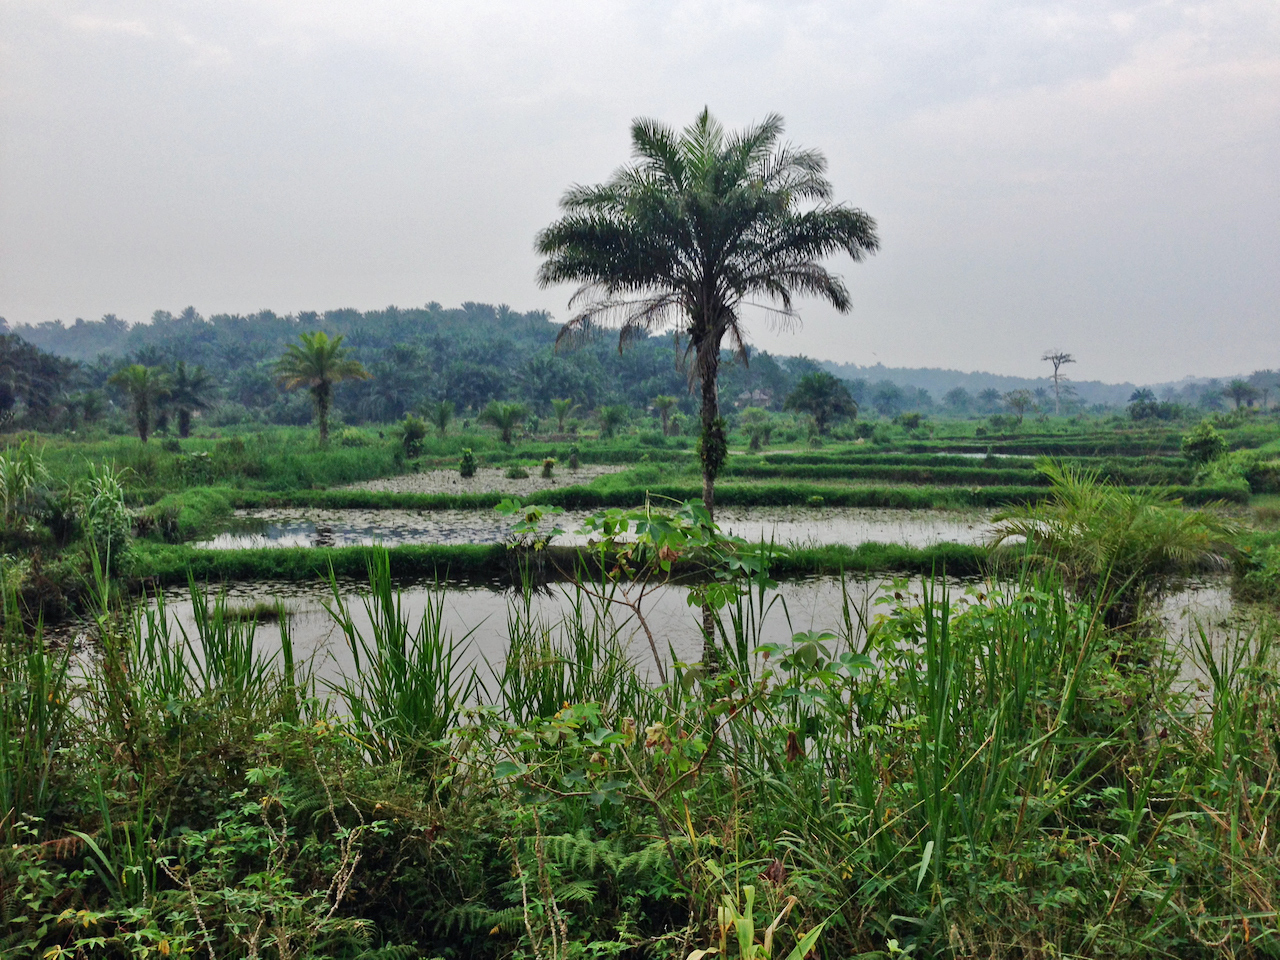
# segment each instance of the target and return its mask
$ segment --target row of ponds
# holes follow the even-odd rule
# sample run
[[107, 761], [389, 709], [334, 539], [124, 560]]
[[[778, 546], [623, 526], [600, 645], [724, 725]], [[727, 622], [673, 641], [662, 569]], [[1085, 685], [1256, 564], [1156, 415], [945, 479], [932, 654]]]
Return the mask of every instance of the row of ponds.
[[[511, 521], [492, 511], [326, 510], [260, 510], [238, 515], [232, 528], [199, 545], [208, 549], [372, 545], [502, 543], [509, 535]], [[716, 521], [728, 532], [751, 539], [763, 538], [790, 545], [856, 544], [869, 540], [921, 547], [942, 542], [981, 543], [989, 536], [992, 512], [798, 507], [720, 509]], [[856, 609], [875, 614], [877, 600], [888, 593], [921, 590], [920, 580], [893, 582], [887, 575], [846, 581], [828, 577], [782, 583], [757, 635], [760, 642], [786, 642], [798, 631], [839, 628], [847, 600]], [[279, 601], [298, 654], [313, 657], [318, 676], [335, 678], [354, 669], [342, 633], [325, 608], [334, 602], [330, 586], [318, 583], [252, 582], [227, 587], [232, 607]], [[509, 612], [523, 602], [515, 592], [498, 586], [450, 585], [445, 589], [443, 608], [446, 631], [467, 642], [468, 656], [499, 664], [507, 653]], [[639, 605], [662, 658], [697, 659], [701, 643], [697, 611], [690, 608], [684, 587], [652, 588]], [[1231, 613], [1231, 595], [1225, 580], [1191, 582], [1165, 599], [1162, 614], [1171, 636], [1186, 636], [1200, 623], [1219, 633], [1226, 629]], [[653, 662], [647, 635], [630, 607], [614, 603], [608, 614], [638, 661]], [[550, 627], [562, 618], [575, 600], [570, 590], [555, 585], [528, 598], [530, 612]], [[415, 625], [435, 589], [430, 585], [405, 585], [402, 598], [405, 613]], [[191, 602], [184, 589], [172, 589], [164, 595], [171, 615], [190, 630], [193, 623]], [[350, 582], [339, 586], [361, 628], [368, 628], [360, 583]], [[257, 627], [259, 642], [268, 648], [279, 643], [279, 625], [266, 621]], [[555, 519], [564, 530], [575, 531], [588, 512], [567, 511]], [[990, 588], [980, 584], [953, 580], [946, 585], [953, 595]], [[557, 542], [580, 543], [584, 538], [569, 532]]]

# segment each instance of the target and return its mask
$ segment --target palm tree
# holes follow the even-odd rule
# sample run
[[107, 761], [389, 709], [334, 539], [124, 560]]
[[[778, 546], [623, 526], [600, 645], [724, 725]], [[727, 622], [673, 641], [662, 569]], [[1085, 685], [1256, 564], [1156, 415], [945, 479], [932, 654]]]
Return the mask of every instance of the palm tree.
[[358, 360], [348, 357], [349, 349], [342, 346], [343, 334], [330, 339], [323, 331], [299, 334], [299, 343], [288, 345], [285, 353], [275, 364], [276, 377], [284, 389], [289, 390], [306, 387], [311, 394], [315, 405], [321, 444], [327, 444], [329, 433], [328, 419], [332, 401], [333, 385], [344, 381], [369, 379], [370, 375]]
[[664, 436], [669, 435], [669, 423], [671, 410], [677, 402], [677, 398], [669, 395], [659, 395], [653, 399], [653, 407], [658, 411], [662, 424], [662, 432]]
[[169, 404], [177, 410], [179, 436], [184, 439], [190, 436], [192, 412], [196, 410], [207, 410], [212, 404], [211, 392], [213, 384], [212, 376], [200, 366], [189, 372], [184, 361], [178, 361], [169, 394]]
[[597, 414], [600, 422], [600, 435], [603, 440], [615, 437], [619, 428], [627, 422], [629, 415], [628, 407], [621, 405], [613, 405], [600, 408]]
[[108, 383], [119, 388], [126, 394], [133, 409], [135, 426], [142, 443], [146, 444], [151, 428], [151, 415], [156, 405], [168, 396], [169, 382], [167, 377], [160, 369], [135, 363], [122, 368], [108, 378]]
[[512, 445], [514, 429], [527, 418], [527, 410], [522, 404], [491, 401], [480, 413], [477, 419], [481, 422], [490, 424], [499, 430], [501, 434], [501, 439], [504, 444]]
[[1232, 399], [1235, 404], [1235, 408], [1239, 410], [1247, 404], [1251, 407], [1259, 395], [1259, 390], [1252, 384], [1245, 380], [1235, 379], [1222, 391], [1223, 395]]
[[455, 411], [455, 405], [449, 401], [440, 401], [425, 405], [424, 410], [428, 421], [435, 426], [441, 439], [446, 436], [448, 425], [452, 421]]
[[858, 262], [879, 247], [873, 219], [863, 211], [831, 202], [832, 188], [825, 176], [826, 160], [816, 151], [794, 149], [780, 142], [784, 122], [776, 114], [738, 134], [728, 134], [706, 109], [681, 134], [653, 120], [637, 119], [630, 130], [635, 161], [602, 185], [572, 187], [560, 201], [564, 216], [537, 235], [536, 247], [546, 258], [538, 273], [542, 286], [571, 281], [581, 285], [570, 303], [583, 305], [561, 330], [560, 340], [608, 323], [620, 328], [619, 346], [650, 331], [673, 326], [694, 359], [689, 384], [700, 383], [703, 496], [708, 511], [714, 510], [714, 482], [728, 452], [718, 402], [717, 377], [723, 341], [745, 359], [745, 333], [741, 309], [755, 297], [771, 302], [783, 323], [794, 322], [793, 297], [803, 294], [819, 296], [843, 312], [851, 308], [847, 287], [821, 263], [842, 249]]
[[550, 402], [553, 412], [557, 419], [558, 425], [558, 433], [563, 434], [565, 420], [569, 416], [578, 408], [572, 399], [552, 399]]

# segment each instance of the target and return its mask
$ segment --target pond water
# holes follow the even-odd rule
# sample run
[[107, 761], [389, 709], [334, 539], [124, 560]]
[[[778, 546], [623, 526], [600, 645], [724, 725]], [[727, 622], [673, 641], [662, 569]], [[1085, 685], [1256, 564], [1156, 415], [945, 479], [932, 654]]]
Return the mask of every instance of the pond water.
[[[512, 525], [510, 519], [489, 510], [456, 510], [280, 509], [238, 512], [230, 530], [195, 545], [210, 549], [375, 545], [500, 543], [507, 539]], [[721, 508], [716, 515], [722, 530], [751, 540], [772, 539], [781, 544], [807, 545], [852, 544], [874, 541], [922, 547], [942, 542], [978, 543], [985, 537], [991, 512], [820, 507], [776, 507], [772, 508]], [[557, 525], [569, 532], [578, 529], [589, 511], [567, 511], [556, 518]], [[586, 542], [571, 532], [555, 542], [573, 544]]]
[[[662, 585], [641, 593], [635, 584], [615, 592], [612, 603], [592, 594], [578, 594], [571, 584], [555, 584], [527, 595], [528, 611], [556, 636], [558, 623], [579, 603], [595, 601], [636, 664], [649, 674], [656, 673], [654, 648], [664, 664], [676, 659], [689, 662], [701, 659], [700, 607], [689, 607], [687, 587]], [[876, 600], [897, 590], [920, 594], [921, 580], [869, 579], [842, 581], [834, 577], [781, 583], [758, 627], [758, 643], [789, 641], [797, 631], [812, 630], [840, 631], [846, 594], [854, 617], [873, 615], [879, 610]], [[334, 605], [333, 589], [326, 584], [264, 581], [228, 585], [226, 592], [229, 608], [245, 608], [277, 600], [283, 605], [297, 658], [311, 657], [318, 677], [333, 680], [353, 672], [354, 664], [343, 633], [326, 607]], [[509, 645], [509, 613], [521, 610], [526, 596], [512, 588], [449, 585], [444, 591], [443, 614], [444, 632], [465, 643], [470, 660], [500, 665]], [[362, 635], [372, 636], [369, 617], [361, 598], [369, 592], [367, 582], [339, 582], [339, 591]], [[162, 593], [168, 615], [191, 636], [195, 637], [193, 607], [186, 588], [174, 587]], [[401, 594], [402, 608], [411, 626], [416, 628], [436, 587], [424, 584], [404, 587]], [[279, 648], [281, 624], [267, 620], [255, 628], [259, 649], [270, 654]], [[950, 580], [947, 585], [957, 595], [981, 583]], [[653, 648], [635, 610], [627, 604], [635, 604], [654, 639]]]
[[[555, 637], [558, 623], [571, 612], [573, 604], [596, 601], [632, 659], [649, 677], [656, 677], [655, 657], [645, 629], [628, 603], [637, 604], [663, 664], [674, 658], [690, 662], [701, 658], [700, 609], [688, 606], [688, 589], [677, 586], [658, 587], [641, 594], [635, 585], [617, 593], [612, 603], [575, 592], [571, 585], [559, 584], [528, 596], [528, 609]], [[920, 578], [893, 580], [881, 577], [845, 580], [827, 577], [781, 583], [755, 634], [759, 643], [789, 641], [797, 631], [828, 630], [841, 634], [846, 598], [855, 623], [882, 610], [879, 601], [896, 592], [919, 597], [923, 588]], [[232, 609], [278, 600], [284, 607], [297, 658], [311, 657], [317, 678], [335, 680], [354, 671], [354, 663], [342, 632], [325, 607], [333, 602], [332, 588], [321, 583], [269, 582], [229, 585], [226, 596]], [[444, 631], [465, 644], [468, 659], [500, 666], [508, 649], [510, 613], [522, 609], [522, 594], [510, 588], [449, 586], [443, 594]], [[1226, 579], [1210, 579], [1188, 583], [1165, 598], [1159, 612], [1175, 648], [1185, 647], [1202, 627], [1218, 644], [1238, 627]], [[193, 608], [186, 589], [172, 588], [163, 594], [168, 614], [194, 638]], [[339, 582], [339, 590], [362, 634], [370, 637], [369, 618], [361, 600], [368, 584]], [[435, 587], [411, 584], [402, 590], [402, 606], [410, 624], [415, 628]], [[266, 622], [257, 625], [256, 640], [262, 652], [273, 653], [280, 645], [280, 623]], [[953, 600], [992, 588], [980, 581], [946, 580]], [[1183, 677], [1198, 680], [1199, 672], [1188, 666]]]

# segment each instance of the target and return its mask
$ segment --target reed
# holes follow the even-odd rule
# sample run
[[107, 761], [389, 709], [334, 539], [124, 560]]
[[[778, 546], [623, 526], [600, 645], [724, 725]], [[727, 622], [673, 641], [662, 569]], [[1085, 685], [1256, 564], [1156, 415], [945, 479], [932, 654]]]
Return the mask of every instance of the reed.
[[479, 682], [473, 669], [464, 669], [465, 647], [471, 631], [456, 640], [444, 627], [445, 590], [438, 585], [428, 593], [422, 614], [415, 628], [403, 606], [403, 595], [393, 584], [388, 553], [375, 552], [368, 565], [369, 591], [360, 601], [369, 624], [368, 633], [359, 626], [335, 576], [329, 575], [332, 599], [326, 609], [343, 634], [354, 659], [355, 673], [327, 686], [342, 699], [350, 715], [350, 724], [371, 758], [380, 763], [399, 763], [412, 770], [421, 770], [440, 754], [439, 746], [457, 724], [461, 707], [472, 698]]

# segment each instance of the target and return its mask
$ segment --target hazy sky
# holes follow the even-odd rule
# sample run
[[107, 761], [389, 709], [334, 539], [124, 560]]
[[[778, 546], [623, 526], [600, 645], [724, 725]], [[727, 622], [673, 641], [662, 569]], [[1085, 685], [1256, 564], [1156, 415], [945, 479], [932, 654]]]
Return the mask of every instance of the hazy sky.
[[117, 314], [131, 322], [191, 304], [204, 314], [488, 301], [565, 316], [569, 288], [538, 289], [532, 236], [556, 215], [558, 198], [570, 183], [600, 181], [627, 158], [629, 120], [646, 114], [683, 127], [705, 103], [730, 127], [781, 112], [793, 142], [825, 151], [838, 198], [868, 210], [880, 223], [883, 251], [863, 265], [836, 262], [854, 294], [851, 315], [805, 303], [801, 332], [775, 336], [759, 325], [758, 346], [845, 361], [1036, 374], [1046, 347], [1075, 352], [1078, 378], [1149, 381], [1280, 366], [1280, 5], [1276, 0], [1129, 3], [903, 2], [540, 2], [289, 0], [93, 3], [0, 1], [0, 314], [13, 323]]

